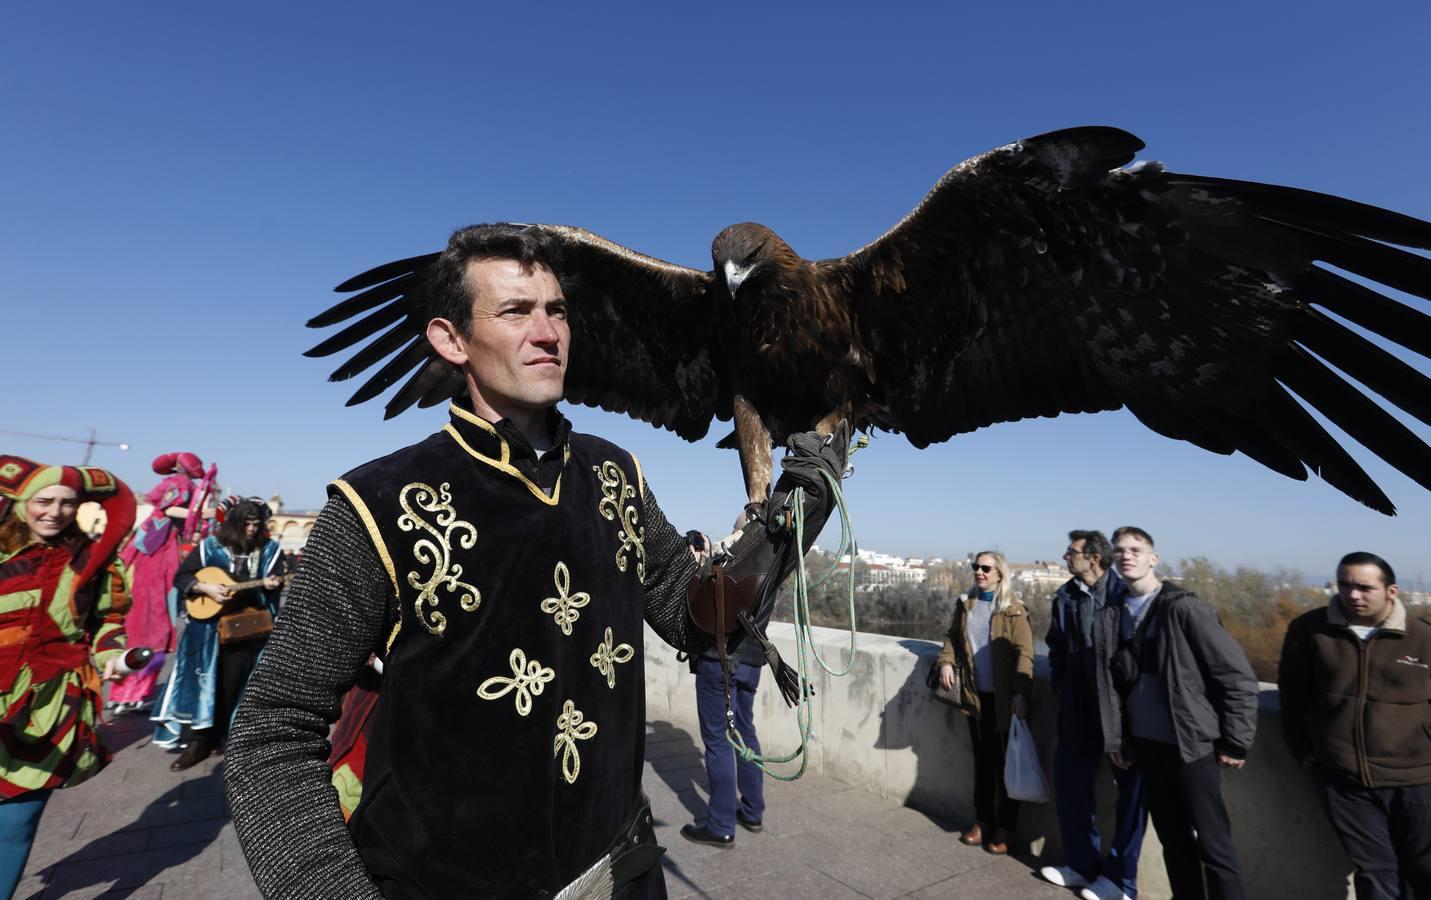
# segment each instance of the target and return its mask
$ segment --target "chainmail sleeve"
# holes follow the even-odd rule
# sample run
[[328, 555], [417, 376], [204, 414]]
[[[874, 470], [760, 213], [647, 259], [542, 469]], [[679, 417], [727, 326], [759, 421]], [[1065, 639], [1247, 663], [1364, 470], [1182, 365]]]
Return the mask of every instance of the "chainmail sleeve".
[[341, 699], [376, 646], [390, 616], [391, 589], [389, 579], [355, 511], [344, 499], [331, 498], [316, 521], [281, 615], [247, 686], [230, 735], [225, 764], [226, 791], [234, 826], [258, 887], [265, 898], [382, 900], [348, 835], [327, 763], [329, 725], [338, 718]]
[[688, 583], [697, 571], [697, 563], [684, 538], [668, 521], [656, 501], [648, 483], [644, 492], [643, 501], [646, 557], [645, 562], [645, 620], [662, 639], [676, 649], [697, 655], [713, 644], [713, 637], [697, 629], [690, 618], [686, 601]]

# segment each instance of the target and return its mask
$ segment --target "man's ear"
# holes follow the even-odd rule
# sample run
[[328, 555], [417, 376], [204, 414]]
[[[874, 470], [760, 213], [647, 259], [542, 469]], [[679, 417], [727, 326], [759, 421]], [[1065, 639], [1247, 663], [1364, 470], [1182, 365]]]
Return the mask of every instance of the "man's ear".
[[426, 327], [426, 338], [441, 358], [455, 365], [465, 365], [469, 358], [457, 327], [449, 320], [439, 317], [431, 320]]

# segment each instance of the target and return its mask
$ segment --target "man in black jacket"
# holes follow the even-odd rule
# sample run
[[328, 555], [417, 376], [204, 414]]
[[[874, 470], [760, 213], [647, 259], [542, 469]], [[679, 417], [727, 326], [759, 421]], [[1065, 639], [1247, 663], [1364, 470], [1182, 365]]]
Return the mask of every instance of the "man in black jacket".
[[[1317, 773], [1331, 822], [1356, 869], [1354, 878], [1357, 900], [1389, 900], [1431, 896], [1431, 624], [1409, 614], [1399, 600], [1395, 574], [1384, 558], [1358, 551], [1344, 556], [1337, 567], [1337, 593], [1326, 607], [1306, 613], [1291, 623], [1284, 642], [1278, 674], [1284, 735], [1294, 758]], [[1411, 885], [1411, 894], [1402, 893], [1403, 880]]]
[[1123, 695], [1126, 728], [1121, 751], [1112, 754], [1115, 766], [1137, 765], [1142, 772], [1146, 805], [1162, 843], [1168, 876], [1174, 897], [1204, 897], [1214, 900], [1242, 900], [1246, 897], [1220, 787], [1220, 767], [1241, 769], [1255, 734], [1258, 684], [1245, 653], [1222, 626], [1214, 609], [1194, 594], [1156, 575], [1158, 559], [1150, 534], [1130, 525], [1113, 532], [1114, 559], [1127, 588], [1121, 619], [1122, 640], [1109, 665]]
[[1112, 569], [1112, 548], [1106, 536], [1097, 530], [1071, 530], [1063, 558], [1072, 577], [1054, 596], [1050, 628], [1046, 637], [1053, 689], [1058, 697], [1058, 726], [1054, 765], [1057, 810], [1066, 865], [1044, 867], [1039, 873], [1046, 881], [1075, 889], [1085, 888], [1097, 897], [1137, 897], [1136, 874], [1146, 821], [1141, 774], [1136, 768], [1114, 768], [1117, 789], [1116, 824], [1107, 855], [1100, 858], [1100, 836], [1096, 820], [1095, 787], [1106, 753], [1119, 747], [1109, 741], [1119, 716], [1119, 702], [1099, 653], [1102, 645], [1116, 644], [1119, 603], [1124, 588], [1121, 578]]

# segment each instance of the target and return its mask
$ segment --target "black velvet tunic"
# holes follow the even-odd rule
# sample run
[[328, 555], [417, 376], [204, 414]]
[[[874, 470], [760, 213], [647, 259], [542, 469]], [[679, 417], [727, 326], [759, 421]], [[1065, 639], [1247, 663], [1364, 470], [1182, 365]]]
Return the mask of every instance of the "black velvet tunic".
[[550, 897], [603, 856], [638, 802], [643, 761], [644, 684], [642, 658], [645, 550], [641, 473], [635, 458], [600, 438], [573, 434], [566, 443], [560, 476], [549, 496], [512, 463], [512, 449], [491, 424], [455, 406], [451, 424], [423, 442], [361, 467], [334, 485], [357, 509], [394, 583], [399, 618], [387, 641], [384, 683], [370, 738], [362, 798], [348, 826], [369, 875], [387, 897], [456, 896]]

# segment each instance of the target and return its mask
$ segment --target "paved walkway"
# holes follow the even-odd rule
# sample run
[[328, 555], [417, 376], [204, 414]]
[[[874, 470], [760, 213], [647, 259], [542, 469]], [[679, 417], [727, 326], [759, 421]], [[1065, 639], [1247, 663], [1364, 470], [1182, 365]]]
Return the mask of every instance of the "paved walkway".
[[[766, 827], [762, 834], [739, 833], [733, 849], [693, 845], [679, 836], [679, 826], [704, 814], [706, 791], [701, 752], [691, 733], [656, 721], [648, 727], [646, 790], [652, 801], [659, 841], [669, 849], [665, 863], [671, 898], [820, 898], [942, 898], [977, 895], [981, 900], [1067, 898], [1073, 895], [1037, 881], [1029, 864], [958, 845], [952, 826], [827, 778], [810, 774], [795, 783], [768, 781]], [[215, 758], [182, 774], [167, 769], [174, 756], [149, 744], [148, 722], [127, 716], [106, 727], [107, 738], [118, 751], [115, 762], [91, 783], [55, 794], [44, 815], [28, 870], [15, 896], [27, 900], [106, 897], [222, 900], [259, 897], [228, 819], [222, 791], [222, 758]]]

